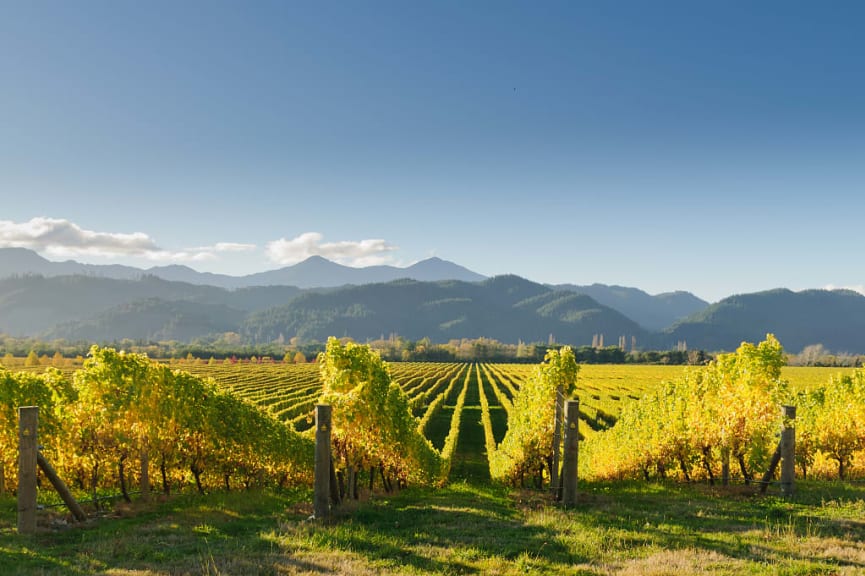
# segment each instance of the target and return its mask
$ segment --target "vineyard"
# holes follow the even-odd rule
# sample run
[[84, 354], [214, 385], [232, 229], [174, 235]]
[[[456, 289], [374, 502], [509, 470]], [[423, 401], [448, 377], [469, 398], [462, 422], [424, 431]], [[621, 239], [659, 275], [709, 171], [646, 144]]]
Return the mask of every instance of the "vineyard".
[[[19, 371], [2, 370], [0, 473], [4, 489], [14, 488], [16, 406], [27, 404], [41, 405], [43, 449], [80, 492], [120, 491], [126, 499], [131, 487], [141, 483], [141, 460], [153, 467], [162, 492], [192, 484], [200, 491], [257, 483], [285, 485], [308, 481], [311, 475], [313, 407], [322, 401], [340, 406], [335, 454], [341, 496], [356, 495], [361, 477], [371, 489], [377, 480], [387, 488], [412, 482], [441, 484], [453, 479], [486, 482], [492, 479], [541, 487], [552, 482], [550, 444], [556, 387], [543, 381], [551, 365], [468, 363], [383, 363], [363, 347], [355, 346], [350, 354], [369, 354], [361, 360], [368, 373], [351, 376], [358, 381], [336, 385], [341, 369], [315, 363], [173, 361], [167, 364], [99, 348], [81, 366], [18, 366]], [[781, 402], [800, 404], [798, 459], [802, 477], [858, 477], [864, 473], [863, 372], [781, 367], [780, 345], [770, 351], [764, 343], [705, 368], [646, 366], [573, 365], [559, 380], [568, 385], [565, 395], [581, 399], [579, 429], [584, 446], [580, 464], [580, 478], [673, 478], [751, 482], [767, 463], [780, 422]], [[355, 388], [374, 395], [358, 400]], [[399, 425], [379, 420], [384, 413]], [[731, 414], [719, 411], [726, 404]]]
[[[86, 360], [35, 363], [6, 357], [0, 373], [0, 488], [0, 570], [4, 573], [94, 573], [114, 567], [147, 573], [405, 573], [484, 573], [688, 574], [698, 572], [741, 573], [854, 573], [865, 565], [865, 549], [850, 528], [861, 525], [862, 491], [854, 482], [865, 476], [865, 371], [786, 367], [778, 341], [769, 338], [699, 367], [577, 365], [568, 348], [550, 351], [541, 365], [474, 363], [384, 363], [366, 347], [334, 340], [316, 363], [160, 361], [95, 347]], [[80, 530], [64, 532], [52, 528], [32, 540], [12, 538], [10, 492], [16, 491], [17, 405], [39, 405], [39, 440], [44, 454], [93, 516], [124, 510], [121, 498], [145, 514], [134, 522], [85, 523]], [[559, 454], [553, 450], [555, 404], [565, 398], [579, 398], [579, 499], [574, 509], [553, 505]], [[322, 402], [332, 406], [330, 498], [342, 512], [337, 523], [308, 523], [311, 506], [315, 448], [314, 407]], [[796, 428], [796, 498], [753, 498], [763, 481], [778, 482], [768, 471], [780, 429]], [[49, 507], [61, 505], [42, 477], [38, 502]], [[797, 405], [796, 420], [784, 420], [780, 406]], [[59, 515], [41, 512], [43, 529]]]

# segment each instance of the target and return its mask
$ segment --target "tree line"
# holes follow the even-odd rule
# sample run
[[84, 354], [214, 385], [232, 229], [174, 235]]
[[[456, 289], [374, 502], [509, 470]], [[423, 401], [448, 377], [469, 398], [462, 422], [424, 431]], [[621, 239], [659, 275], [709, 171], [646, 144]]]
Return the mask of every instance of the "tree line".
[[[427, 338], [412, 340], [395, 335], [365, 342], [386, 361], [529, 363], [536, 364], [543, 361], [548, 350], [561, 348], [563, 344], [552, 342], [507, 343], [485, 337], [456, 339], [443, 343], [436, 343]], [[316, 341], [243, 345], [239, 339], [225, 337], [216, 341], [174, 342], [155, 342], [129, 339], [100, 343], [100, 345], [160, 359], [243, 360], [268, 358], [272, 360], [298, 363], [301, 357], [310, 362], [326, 349], [326, 344]], [[643, 350], [627, 351], [617, 346], [585, 346], [571, 347], [577, 362], [583, 364], [627, 364], [700, 365], [708, 363], [713, 357], [703, 350]], [[21, 358], [34, 355], [45, 365], [47, 358], [85, 358], [94, 343], [85, 341], [43, 340], [36, 338], [18, 338], [0, 334], [0, 355]], [[349, 338], [342, 338], [343, 342], [354, 341]]]

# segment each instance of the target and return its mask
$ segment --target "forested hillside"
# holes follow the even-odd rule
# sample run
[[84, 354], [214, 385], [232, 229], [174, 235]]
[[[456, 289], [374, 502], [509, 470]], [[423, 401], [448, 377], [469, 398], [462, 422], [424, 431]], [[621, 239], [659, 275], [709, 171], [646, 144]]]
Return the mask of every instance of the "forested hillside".
[[284, 306], [252, 315], [244, 324], [242, 334], [253, 342], [269, 341], [282, 336], [297, 335], [303, 339], [323, 339], [330, 335], [348, 335], [360, 340], [373, 339], [393, 333], [412, 339], [428, 337], [434, 341], [445, 341], [455, 338], [488, 337], [507, 342], [528, 341], [546, 341], [551, 337], [559, 342], [590, 344], [594, 334], [606, 331], [613, 338], [623, 335], [643, 338], [647, 333], [633, 321], [585, 296], [558, 292], [515, 276], [501, 276], [480, 283], [450, 282], [426, 283], [406, 280], [389, 283], [352, 287], [328, 293], [305, 293]]
[[479, 282], [398, 280], [389, 282], [314, 289], [275, 285], [230, 289], [166, 280], [149, 275], [124, 280], [88, 275], [57, 276], [25, 275], [0, 279], [0, 334], [21, 337], [109, 342], [125, 339], [190, 342], [233, 334], [232, 339], [247, 345], [289, 341], [324, 342], [329, 336], [350, 337], [362, 342], [396, 335], [413, 340], [427, 338], [434, 342], [483, 337], [507, 343], [553, 341], [574, 345], [619, 345], [622, 336], [626, 349], [669, 350], [685, 346], [690, 350], [727, 351], [772, 332], [785, 342], [788, 351], [795, 354], [808, 345], [819, 344], [837, 353], [865, 354], [865, 296], [853, 291], [810, 290], [798, 292], [782, 289], [730, 297], [705, 308], [691, 294], [650, 295], [635, 289], [595, 286], [591, 289], [625, 309], [643, 301], [657, 315], [659, 301], [668, 301], [669, 319], [691, 306], [700, 310], [662, 331], [650, 331], [627, 314], [577, 290], [546, 286], [512, 275], [498, 276]]
[[731, 296], [684, 320], [663, 333], [654, 343], [663, 348], [685, 340], [689, 347], [710, 350], [733, 350], [743, 341], [756, 341], [769, 332], [773, 333], [783, 342], [787, 351], [796, 352], [809, 345], [819, 343], [836, 352], [865, 353], [865, 296], [849, 290], [810, 290], [794, 292], [784, 288], [757, 293]]

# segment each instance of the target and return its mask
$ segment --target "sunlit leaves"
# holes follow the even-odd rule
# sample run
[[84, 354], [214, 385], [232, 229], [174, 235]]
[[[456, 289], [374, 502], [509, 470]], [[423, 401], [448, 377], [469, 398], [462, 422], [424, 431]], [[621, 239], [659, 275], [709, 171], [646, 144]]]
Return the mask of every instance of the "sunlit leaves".
[[787, 383], [779, 377], [786, 358], [780, 343], [771, 334], [760, 344], [743, 343], [735, 353], [721, 355], [707, 366], [690, 370], [677, 380], [668, 383], [624, 408], [617, 424], [610, 430], [592, 439], [587, 448], [591, 461], [589, 468], [594, 475], [605, 477], [664, 475], [676, 467], [686, 479], [693, 474], [712, 477], [719, 472], [721, 463], [730, 458], [738, 465], [740, 475], [748, 479], [765, 466], [774, 449], [781, 422], [781, 403], [788, 400]]
[[554, 453], [552, 440], [555, 426], [555, 406], [559, 392], [567, 398], [575, 390], [579, 368], [572, 350], [566, 346], [559, 350], [553, 349], [547, 352], [544, 362], [537, 367], [532, 377], [525, 381], [513, 400], [513, 406], [509, 415], [507, 433], [491, 459], [491, 474], [494, 479], [514, 481], [528, 473], [535, 473], [549, 463]]
[[332, 406], [332, 434], [336, 466], [358, 469], [380, 466], [396, 473], [400, 479], [428, 482], [436, 478], [440, 468], [440, 456], [418, 429], [419, 422], [412, 414], [408, 398], [399, 386], [391, 380], [387, 364], [380, 359], [379, 355], [368, 347], [350, 342], [343, 344], [335, 338], [330, 338], [324, 353], [319, 356], [321, 374], [324, 384], [321, 402]]
[[[40, 438], [58, 470], [80, 488], [96, 489], [116, 481], [115, 471], [119, 463], [129, 459], [137, 462], [146, 457], [165, 474], [165, 481], [184, 481], [190, 471], [204, 484], [225, 486], [232, 477], [247, 481], [251, 477], [278, 481], [308, 475], [312, 460], [312, 441], [302, 437], [267, 413], [227, 392], [220, 391], [213, 382], [157, 363], [144, 356], [94, 346], [82, 369], [76, 372], [71, 385], [54, 370], [41, 375], [0, 373], [0, 417], [3, 431], [8, 429], [9, 414], [20, 404], [40, 405]], [[16, 444], [3, 442], [2, 456], [5, 461]], [[128, 466], [125, 472], [131, 480], [137, 478], [137, 466]]]

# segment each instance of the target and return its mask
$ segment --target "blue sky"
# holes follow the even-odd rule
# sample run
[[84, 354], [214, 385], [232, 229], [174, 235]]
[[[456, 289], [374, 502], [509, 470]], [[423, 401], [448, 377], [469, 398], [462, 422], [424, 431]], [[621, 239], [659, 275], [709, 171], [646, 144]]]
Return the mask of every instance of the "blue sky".
[[408, 264], [435, 254], [485, 274], [515, 273], [540, 282], [623, 284], [657, 292], [686, 289], [708, 300], [781, 286], [793, 289], [865, 285], [860, 263], [865, 184], [865, 76], [862, 72], [864, 5], [858, 2], [808, 3], [696, 2], [370, 2], [0, 2], [0, 246], [30, 246], [48, 258], [147, 266], [181, 262], [200, 270], [236, 274], [272, 269], [317, 253], [350, 265], [377, 263]]

